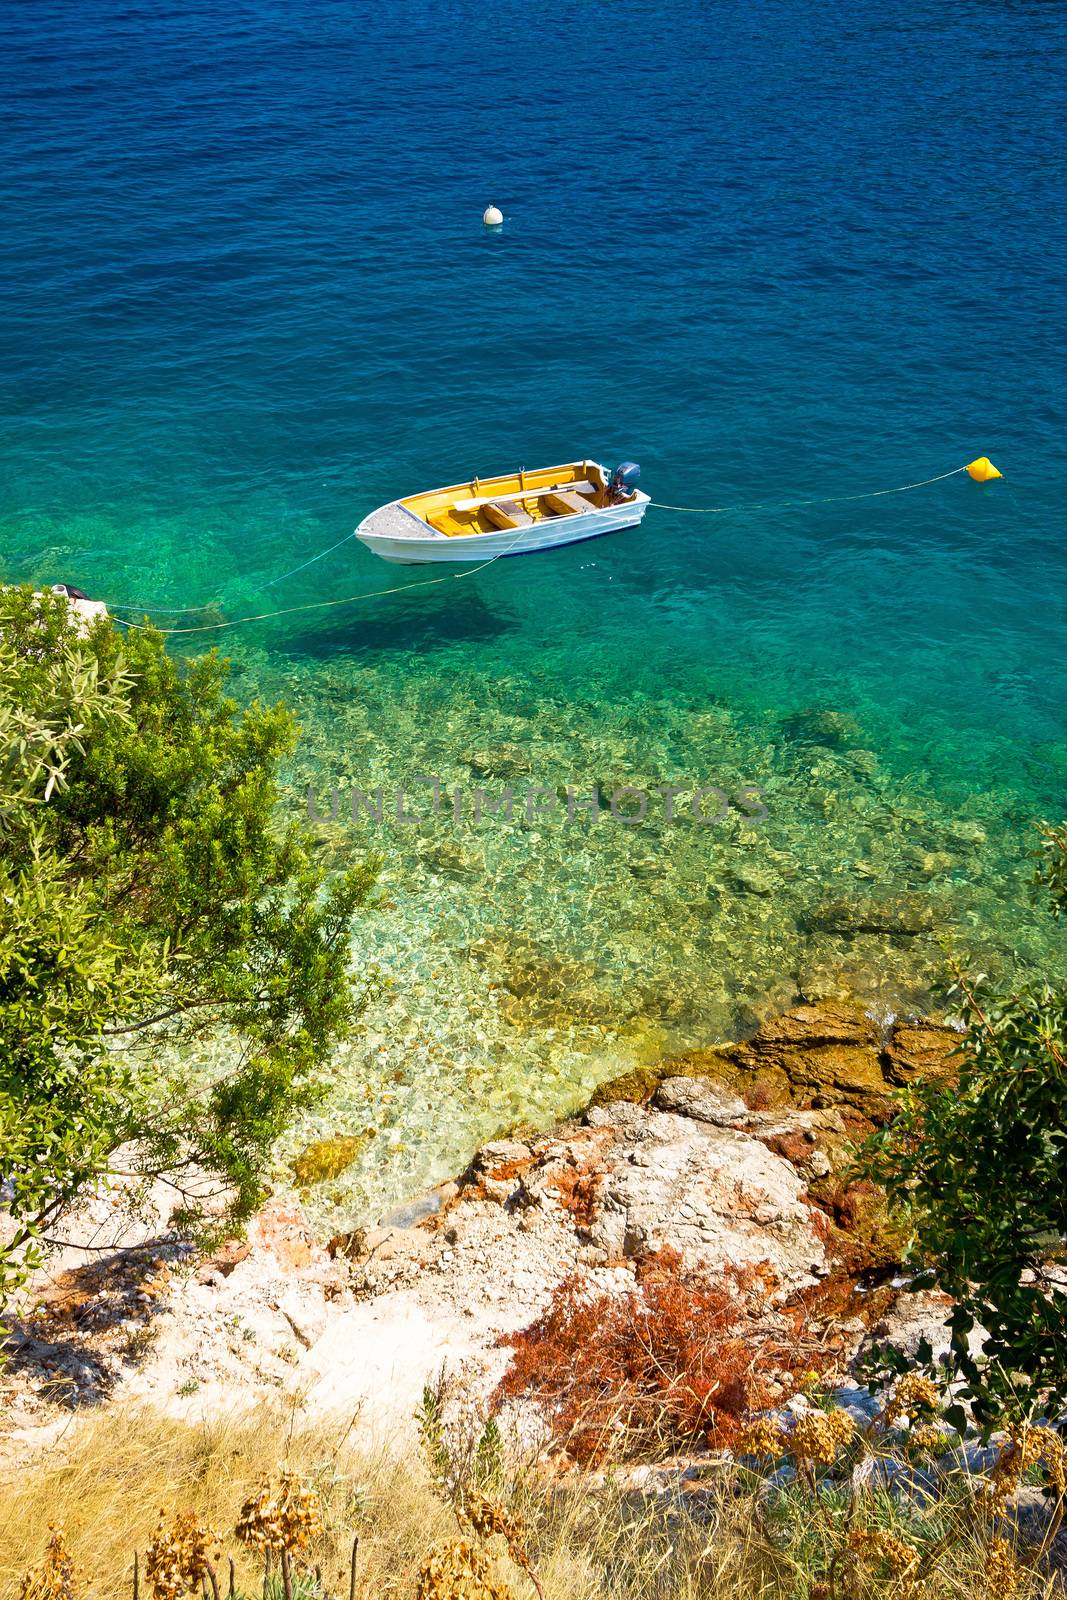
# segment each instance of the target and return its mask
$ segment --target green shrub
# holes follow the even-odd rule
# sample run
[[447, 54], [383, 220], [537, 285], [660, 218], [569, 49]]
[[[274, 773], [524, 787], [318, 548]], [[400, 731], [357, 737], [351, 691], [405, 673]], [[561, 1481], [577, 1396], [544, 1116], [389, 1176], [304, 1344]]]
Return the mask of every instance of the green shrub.
[[[1067, 985], [1048, 981], [1000, 995], [961, 976], [957, 982], [966, 1029], [957, 1084], [919, 1080], [902, 1094], [898, 1118], [869, 1142], [862, 1159], [866, 1174], [884, 1187], [910, 1228], [909, 1258], [919, 1268], [913, 1287], [938, 1286], [953, 1297], [950, 1362], [977, 1417], [987, 1425], [999, 1414], [1055, 1413], [1067, 1402], [1067, 1297], [1063, 1288], [1067, 1235]], [[1040, 880], [1051, 894], [1054, 915], [1067, 911], [1067, 828], [1045, 828]], [[984, 1343], [972, 1336], [984, 1329]]]
[[[277, 822], [278, 768], [295, 743], [296, 725], [286, 709], [253, 704], [241, 712], [225, 692], [227, 664], [214, 653], [181, 662], [168, 656], [161, 635], [148, 628], [122, 636], [106, 619], [80, 631], [63, 597], [0, 590], [0, 1183], [11, 1220], [0, 1248], [0, 1303], [33, 1263], [38, 1242], [90, 1183], [108, 1172], [116, 1148], [131, 1143], [136, 1171], [146, 1176], [195, 1164], [223, 1181], [234, 1221], [258, 1203], [268, 1150], [293, 1110], [315, 1094], [316, 1069], [352, 1024], [363, 998], [348, 972], [350, 919], [373, 887], [373, 862], [325, 882], [301, 829]], [[196, 1078], [172, 1047], [211, 1036], [218, 1068]]]

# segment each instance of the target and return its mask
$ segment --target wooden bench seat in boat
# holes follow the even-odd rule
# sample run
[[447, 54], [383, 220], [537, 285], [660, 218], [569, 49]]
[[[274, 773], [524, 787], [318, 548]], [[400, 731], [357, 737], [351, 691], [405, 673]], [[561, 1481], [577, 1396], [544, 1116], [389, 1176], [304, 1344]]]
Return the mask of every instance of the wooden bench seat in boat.
[[486, 516], [496, 527], [504, 530], [515, 529], [531, 525], [534, 520], [530, 513], [513, 500], [502, 500], [500, 501], [487, 501], [482, 508]]
[[590, 507], [588, 501], [584, 500], [575, 490], [559, 490], [544, 495], [544, 504], [553, 515], [569, 515], [588, 511]]

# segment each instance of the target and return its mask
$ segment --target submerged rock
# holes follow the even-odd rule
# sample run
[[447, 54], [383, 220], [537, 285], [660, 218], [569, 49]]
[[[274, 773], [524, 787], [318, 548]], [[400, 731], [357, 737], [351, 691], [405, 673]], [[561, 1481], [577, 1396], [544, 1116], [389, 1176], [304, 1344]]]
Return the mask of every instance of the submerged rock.
[[526, 751], [520, 745], [504, 743], [493, 747], [466, 751], [461, 757], [475, 778], [497, 778], [505, 780], [527, 777], [532, 772], [532, 763]]
[[987, 834], [980, 824], [970, 819], [959, 819], [950, 825], [946, 830], [949, 838], [960, 845], [972, 849], [979, 849], [987, 843]]
[[956, 857], [945, 851], [916, 851], [910, 857], [912, 871], [916, 876], [926, 880], [942, 876], [952, 871], [956, 863]]
[[820, 745], [834, 749], [859, 742], [863, 737], [863, 729], [853, 716], [831, 709], [807, 708], [790, 715], [782, 720], [781, 727], [785, 737], [795, 742]]
[[878, 769], [878, 757], [874, 751], [867, 749], [850, 749], [847, 753], [847, 763], [849, 768], [860, 777], [873, 777]]
[[730, 884], [744, 894], [748, 894], [763, 897], [773, 895], [781, 886], [781, 878], [774, 870], [758, 862], [747, 862], [743, 861], [731, 869], [729, 876]]
[[567, 959], [521, 935], [503, 932], [471, 945], [469, 955], [483, 967], [499, 988], [499, 1011], [508, 1021], [521, 1026], [550, 1025], [572, 1022], [619, 1022], [633, 1013], [620, 1009], [617, 995], [607, 988], [595, 963]]
[[418, 852], [420, 860], [432, 870], [447, 876], [460, 878], [484, 875], [486, 865], [483, 851], [478, 847], [466, 845], [456, 839], [447, 837], [443, 839], [434, 839], [420, 846]]
[[600, 1085], [595, 1089], [590, 1102], [591, 1107], [621, 1102], [644, 1104], [650, 1100], [662, 1081], [662, 1070], [654, 1066], [639, 1066]]
[[855, 900], [837, 899], [826, 901], [814, 908], [805, 921], [810, 931], [848, 935], [861, 934], [884, 934], [901, 937], [913, 937], [933, 930], [936, 920], [933, 906], [925, 898], [915, 895], [884, 900], [871, 897]]
[[337, 1135], [313, 1142], [292, 1160], [291, 1169], [298, 1185], [303, 1188], [338, 1177], [351, 1166], [368, 1141], [374, 1137], [375, 1130], [369, 1129], [358, 1135]]
[[864, 1010], [853, 1003], [826, 1002], [799, 1006], [766, 1022], [746, 1041], [694, 1050], [664, 1059], [652, 1067], [635, 1068], [616, 1081], [599, 1086], [593, 1104], [608, 1104], [615, 1100], [650, 1102], [666, 1079], [694, 1078], [725, 1086], [750, 1109], [765, 1110], [790, 1106], [849, 1106], [865, 1117], [883, 1118], [890, 1110], [893, 1090], [917, 1077], [947, 1078], [956, 1070], [960, 1038], [954, 1029], [931, 1021], [896, 1022], [886, 1031]]

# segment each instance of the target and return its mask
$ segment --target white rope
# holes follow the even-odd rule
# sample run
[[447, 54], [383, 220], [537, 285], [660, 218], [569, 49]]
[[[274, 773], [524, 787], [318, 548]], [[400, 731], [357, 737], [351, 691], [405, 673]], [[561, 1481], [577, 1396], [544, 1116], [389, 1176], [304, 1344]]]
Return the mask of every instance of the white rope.
[[[116, 610], [123, 610], [149, 612], [165, 612], [169, 615], [186, 615], [204, 611], [215, 605], [221, 604], [220, 600], [215, 599], [196, 606], [178, 607], [160, 603], [128, 602], [112, 602], [108, 603]], [[338, 541], [301, 564], [259, 586], [264, 589], [268, 589], [299, 573], [333, 552], [350, 539], [355, 537], [354, 533], [349, 533]]]
[[[412, 589], [436, 585], [473, 576], [509, 554], [526, 530], [523, 526], [508, 547], [475, 567], [456, 573], [448, 573], [436, 578], [416, 581], [412, 583], [321, 602], [313, 602], [260, 614], [251, 615], [227, 621], [190, 627], [157, 629], [156, 631], [168, 636], [194, 634], [232, 628], [247, 623], [308, 611], [331, 608], [402, 593]], [[114, 620], [127, 627], [145, 631], [145, 625], [116, 616]]]
[[261, 586], [266, 589], [272, 587], [288, 578], [293, 576], [330, 554], [350, 539], [355, 537], [355, 533], [349, 533], [328, 548], [322, 551], [300, 565]]
[[923, 487], [943, 480], [967, 470], [965, 465], [930, 478], [886, 489], [842, 496], [819, 497], [807, 499], [708, 507], [680, 506], [653, 501], [649, 503], [659, 509], [700, 514], [717, 514], [730, 512], [793, 507], [855, 501], [903, 492]]

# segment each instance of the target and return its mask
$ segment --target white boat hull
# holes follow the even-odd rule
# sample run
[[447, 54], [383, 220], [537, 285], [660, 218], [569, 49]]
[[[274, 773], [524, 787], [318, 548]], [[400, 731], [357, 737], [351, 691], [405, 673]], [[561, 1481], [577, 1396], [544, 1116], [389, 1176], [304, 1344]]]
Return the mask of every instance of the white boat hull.
[[[618, 505], [600, 509], [593, 507], [576, 515], [540, 519], [525, 527], [456, 536], [436, 532], [407, 512], [400, 501], [392, 502], [370, 514], [355, 530], [355, 536], [378, 556], [387, 561], [404, 564], [449, 563], [476, 564], [511, 556], [549, 550], [639, 525], [651, 500], [648, 495], [636, 490], [634, 498]], [[412, 525], [409, 533], [404, 525], [407, 520]]]

